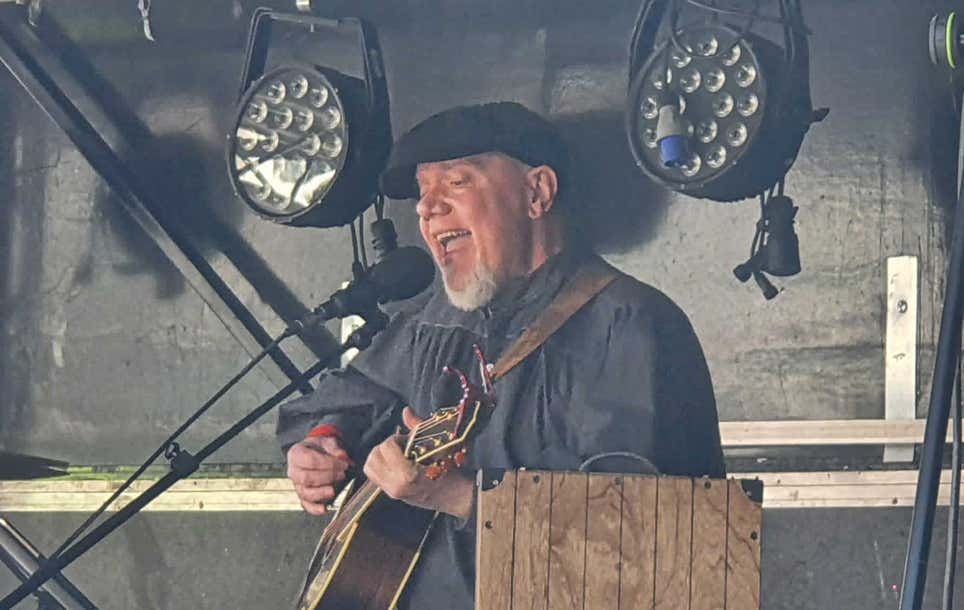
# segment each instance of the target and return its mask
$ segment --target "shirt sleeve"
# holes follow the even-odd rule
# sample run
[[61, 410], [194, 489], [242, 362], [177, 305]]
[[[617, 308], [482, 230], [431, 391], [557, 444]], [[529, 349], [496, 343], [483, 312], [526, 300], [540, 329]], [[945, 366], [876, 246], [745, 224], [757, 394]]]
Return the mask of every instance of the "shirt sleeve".
[[320, 424], [329, 424], [338, 428], [343, 444], [353, 459], [362, 460], [371, 448], [390, 434], [393, 426], [398, 420], [401, 407], [407, 402], [406, 389], [410, 382], [411, 372], [406, 366], [412, 358], [397, 358], [398, 352], [413, 348], [410, 315], [403, 313], [393, 315], [387, 327], [376, 336], [371, 346], [362, 352], [344, 369], [327, 371], [321, 375], [314, 392], [283, 404], [279, 410], [276, 434], [283, 453], [292, 445], [304, 439], [310, 430]]

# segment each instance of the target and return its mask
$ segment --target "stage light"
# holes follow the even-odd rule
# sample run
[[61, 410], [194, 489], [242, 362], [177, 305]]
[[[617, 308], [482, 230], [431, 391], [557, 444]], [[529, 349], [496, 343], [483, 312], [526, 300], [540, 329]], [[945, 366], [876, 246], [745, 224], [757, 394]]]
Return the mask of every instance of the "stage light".
[[[232, 179], [243, 199], [260, 213], [274, 219], [291, 219], [308, 210], [324, 198], [344, 168], [348, 141], [348, 128], [343, 120], [344, 106], [329, 81], [320, 71], [294, 68], [281, 68], [263, 77], [250, 89], [242, 103], [235, 130]], [[317, 108], [304, 99], [307, 87], [326, 92], [326, 104]], [[298, 123], [293, 123], [296, 112], [299, 118]], [[308, 83], [304, 90], [300, 88], [302, 82]]]
[[953, 69], [962, 63], [961, 59], [964, 54], [964, 40], [960, 21], [955, 12], [945, 14], [935, 14], [930, 21], [928, 41], [931, 61], [936, 65]]
[[[678, 26], [683, 0], [648, 0], [643, 3], [630, 50], [630, 86], [626, 115], [626, 131], [632, 153], [639, 168], [657, 183], [690, 196], [728, 202], [761, 194], [781, 180], [795, 159], [804, 136], [811, 123], [822, 119], [826, 111], [814, 112], [810, 99], [807, 33], [797, 0], [774, 0], [780, 7], [780, 18], [767, 18], [759, 12], [761, 0], [747, 1], [747, 10], [725, 9], [693, 0], [684, 1], [702, 10], [707, 19]], [[776, 21], [784, 27], [783, 47], [753, 31], [751, 27], [759, 21]], [[744, 23], [723, 23], [721, 15], [742, 17]], [[667, 33], [657, 42], [660, 27]], [[663, 23], [668, 8], [668, 23]]]
[[[373, 203], [377, 193], [377, 179], [391, 146], [388, 98], [379, 45], [373, 28], [359, 19], [330, 20], [259, 9], [253, 18], [242, 79], [242, 92], [228, 136], [227, 155], [228, 173], [236, 193], [256, 214], [276, 222], [298, 226], [330, 227], [347, 224]], [[364, 68], [363, 78], [351, 76], [330, 66], [321, 66], [303, 52], [296, 62], [289, 60], [264, 71], [269, 45], [267, 38], [273, 23], [289, 24], [316, 37], [329, 30], [357, 30]]]

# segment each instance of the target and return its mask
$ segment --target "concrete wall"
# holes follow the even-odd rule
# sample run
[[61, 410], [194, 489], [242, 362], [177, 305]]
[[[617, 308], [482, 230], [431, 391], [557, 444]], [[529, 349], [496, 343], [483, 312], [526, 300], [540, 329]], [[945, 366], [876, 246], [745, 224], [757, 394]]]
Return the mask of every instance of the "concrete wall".
[[[754, 203], [724, 205], [669, 195], [647, 183], [632, 165], [622, 130], [627, 44], [638, 1], [610, 0], [589, 5], [572, 0], [371, 2], [326, 2], [326, 12], [369, 16], [379, 28], [387, 64], [396, 133], [453, 104], [502, 99], [519, 100], [560, 120], [576, 147], [586, 228], [609, 261], [672, 295], [690, 315], [707, 351], [722, 419], [882, 417], [883, 410], [883, 348], [886, 257], [907, 254], [921, 257], [920, 404], [925, 407], [939, 317], [956, 130], [947, 82], [929, 64], [925, 43], [929, 15], [956, 2], [883, 0], [809, 0], [804, 7], [811, 30], [813, 100], [832, 109], [827, 121], [812, 128], [786, 186], [797, 203], [803, 274], [777, 282], [785, 291], [770, 303], [729, 271], [746, 256], [758, 210]], [[135, 464], [248, 359], [222, 325], [121, 208], [82, 157], [4, 72], [0, 77], [0, 194], [0, 447], [88, 464]], [[269, 331], [283, 328], [276, 310], [317, 304], [349, 275], [348, 230], [290, 229], [257, 219], [232, 195], [223, 167], [223, 138], [233, 111], [250, 2], [157, 2], [153, 10], [156, 45], [142, 41], [133, 2], [50, 1], [46, 10], [78, 46], [71, 69], [89, 71], [92, 85], [124, 126], [126, 155]], [[304, 554], [300, 515], [183, 517], [209, 544], [196, 545], [173, 527], [182, 517], [146, 516], [127, 527], [124, 540], [76, 571], [108, 607], [224, 607], [197, 599], [216, 592], [192, 580], [199, 566], [216, 566], [219, 598], [237, 607], [263, 607], [251, 575], [267, 573], [281, 592], [294, 582], [283, 572]], [[898, 581], [909, 513], [897, 510], [767, 514], [767, 608], [875, 608], [886, 604], [889, 584]], [[232, 422], [276, 388], [262, 372], [254, 373], [197, 425], [184, 444], [193, 448]], [[215, 462], [279, 462], [270, 415], [215, 456]], [[25, 516], [27, 534], [52, 544], [67, 518]], [[406, 243], [417, 240], [411, 205], [397, 201], [389, 208]], [[125, 562], [131, 584], [100, 581], [108, 556]], [[866, 529], [877, 532], [876, 556], [849, 554]], [[168, 558], [135, 585], [139, 552], [148, 565], [156, 549]], [[294, 344], [289, 353], [302, 368], [313, 362], [310, 347]], [[240, 530], [264, 537], [253, 547]], [[272, 531], [288, 532], [279, 544]]]

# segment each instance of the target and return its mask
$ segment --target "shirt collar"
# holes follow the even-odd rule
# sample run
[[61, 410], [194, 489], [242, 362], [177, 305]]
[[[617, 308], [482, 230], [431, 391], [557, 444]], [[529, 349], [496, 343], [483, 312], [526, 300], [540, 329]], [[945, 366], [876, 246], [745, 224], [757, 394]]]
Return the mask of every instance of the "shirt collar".
[[539, 267], [528, 275], [510, 280], [493, 298], [487, 305], [481, 308], [483, 315], [509, 316], [538, 304], [545, 305], [558, 291], [573, 271], [579, 260], [578, 254], [573, 249], [567, 249], [550, 257]]

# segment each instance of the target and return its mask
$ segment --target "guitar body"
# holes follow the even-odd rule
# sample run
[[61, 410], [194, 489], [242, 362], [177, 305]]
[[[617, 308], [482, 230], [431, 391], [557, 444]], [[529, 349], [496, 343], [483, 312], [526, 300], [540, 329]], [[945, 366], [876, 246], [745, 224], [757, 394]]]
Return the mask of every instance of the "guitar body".
[[393, 608], [417, 560], [419, 552], [434, 519], [434, 512], [417, 508], [376, 493], [369, 498], [358, 498], [367, 495], [367, 486], [363, 486], [343, 507], [325, 530], [309, 569], [308, 585], [298, 606], [299, 610], [387, 610]]

